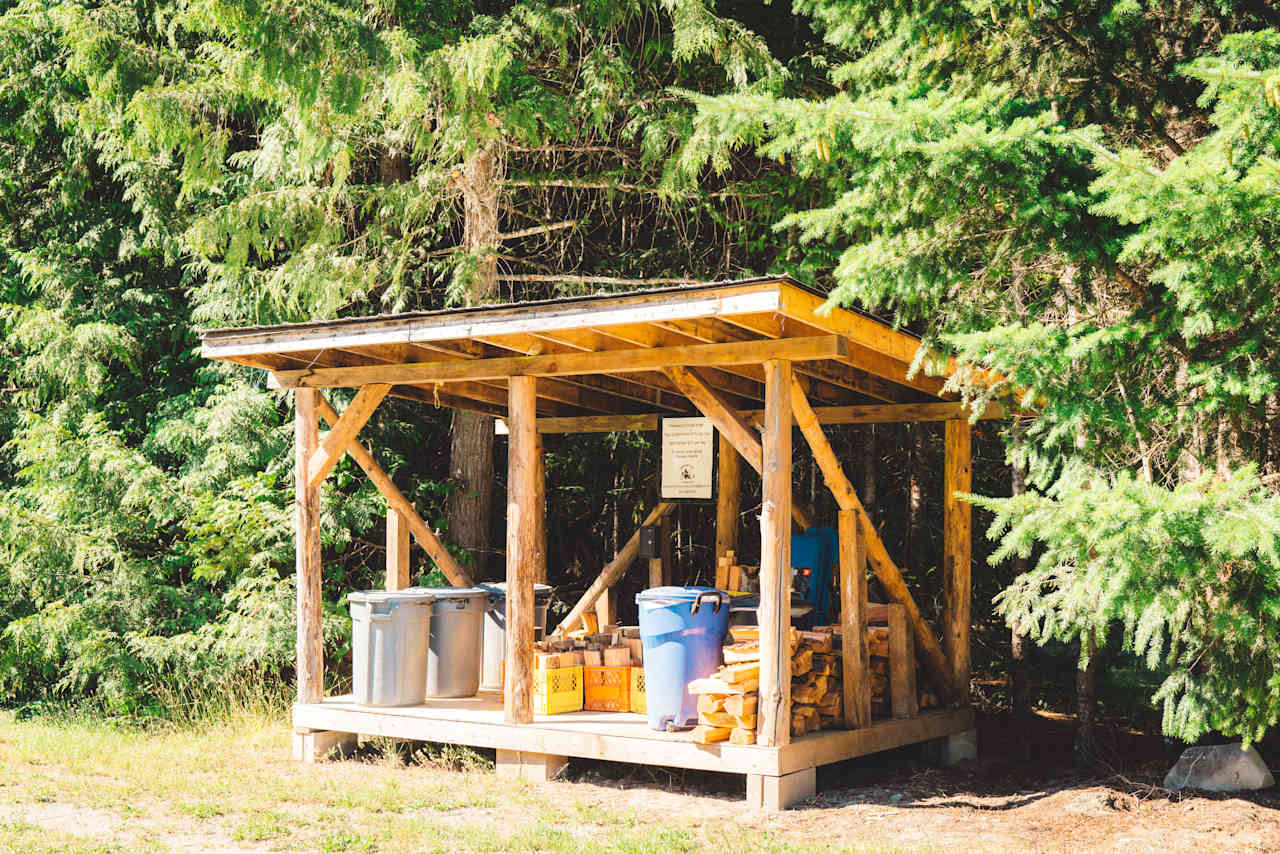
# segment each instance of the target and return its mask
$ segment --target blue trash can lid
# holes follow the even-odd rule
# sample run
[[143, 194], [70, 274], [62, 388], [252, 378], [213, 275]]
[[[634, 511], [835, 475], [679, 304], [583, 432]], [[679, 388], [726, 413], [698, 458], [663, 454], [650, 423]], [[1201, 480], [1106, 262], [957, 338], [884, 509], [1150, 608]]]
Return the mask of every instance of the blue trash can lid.
[[691, 603], [700, 596], [710, 593], [717, 594], [723, 603], [730, 601], [730, 595], [724, 591], [712, 587], [676, 586], [665, 586], [644, 590], [636, 595], [636, 603], [666, 604]]

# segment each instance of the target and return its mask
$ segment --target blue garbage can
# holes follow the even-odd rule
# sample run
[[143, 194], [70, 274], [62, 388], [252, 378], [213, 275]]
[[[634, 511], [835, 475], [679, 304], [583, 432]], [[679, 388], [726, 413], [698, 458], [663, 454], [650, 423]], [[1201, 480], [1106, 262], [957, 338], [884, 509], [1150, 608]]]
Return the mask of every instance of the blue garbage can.
[[660, 587], [643, 591], [636, 596], [643, 653], [647, 714], [649, 726], [655, 730], [672, 730], [693, 727], [697, 722], [697, 697], [687, 692], [689, 682], [711, 675], [722, 663], [722, 644], [727, 631], [729, 612], [729, 594], [718, 589], [703, 587]]

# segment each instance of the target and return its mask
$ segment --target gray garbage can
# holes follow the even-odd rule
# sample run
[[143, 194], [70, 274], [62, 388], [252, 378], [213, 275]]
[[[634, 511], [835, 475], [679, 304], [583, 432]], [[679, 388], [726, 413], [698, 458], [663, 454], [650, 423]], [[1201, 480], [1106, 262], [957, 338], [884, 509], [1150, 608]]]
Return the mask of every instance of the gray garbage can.
[[[479, 687], [486, 690], [503, 690], [503, 664], [505, 656], [506, 621], [506, 581], [478, 585], [489, 594], [484, 618], [482, 662]], [[545, 637], [548, 607], [554, 590], [548, 585], [534, 583], [534, 638], [537, 642]]]
[[428, 647], [431, 595], [413, 591], [360, 591], [348, 595], [352, 624], [353, 692], [355, 703], [371, 706], [404, 706], [421, 704], [424, 699], [428, 666]]
[[478, 587], [460, 588], [419, 588], [410, 589], [431, 595], [431, 616], [428, 647], [428, 665], [426, 675], [426, 696], [436, 698], [456, 698], [473, 696], [478, 692], [481, 654], [483, 616], [487, 599], [487, 592]]

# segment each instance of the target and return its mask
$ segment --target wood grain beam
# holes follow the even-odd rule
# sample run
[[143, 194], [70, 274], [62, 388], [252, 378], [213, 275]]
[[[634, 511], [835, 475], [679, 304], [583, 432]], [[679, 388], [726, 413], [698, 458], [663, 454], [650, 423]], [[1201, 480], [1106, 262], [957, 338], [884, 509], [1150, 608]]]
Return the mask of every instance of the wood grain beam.
[[283, 387], [349, 387], [381, 382], [406, 384], [489, 380], [520, 376], [561, 376], [598, 373], [627, 373], [676, 366], [711, 366], [759, 363], [769, 359], [814, 360], [837, 358], [848, 353], [844, 341], [839, 335], [814, 338], [799, 338], [768, 342], [690, 345], [681, 347], [556, 354], [549, 355], [433, 362], [393, 365], [374, 365], [277, 372], [276, 376]]

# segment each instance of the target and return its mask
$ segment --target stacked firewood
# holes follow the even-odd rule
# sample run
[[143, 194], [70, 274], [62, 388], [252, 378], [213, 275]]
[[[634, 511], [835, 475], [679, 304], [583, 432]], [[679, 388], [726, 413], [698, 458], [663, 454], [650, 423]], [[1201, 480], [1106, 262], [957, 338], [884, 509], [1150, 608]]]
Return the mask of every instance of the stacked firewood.
[[[692, 733], [693, 741], [700, 743], [727, 741], [734, 744], [753, 744], [756, 737], [760, 655], [758, 627], [732, 627], [733, 642], [723, 650], [725, 664], [708, 678], [695, 681], [689, 687], [690, 692], [699, 695], [699, 724]], [[831, 632], [798, 632], [792, 628], [790, 640], [792, 679], [790, 717], [792, 733], [798, 735], [818, 729], [839, 725], [842, 719], [841, 660]]]
[[609, 625], [598, 631], [587, 629], [571, 632], [562, 637], [554, 636], [535, 643], [535, 657], [538, 667], [564, 667], [576, 665], [597, 666], [641, 666], [643, 662], [642, 646], [638, 627], [617, 626]]

